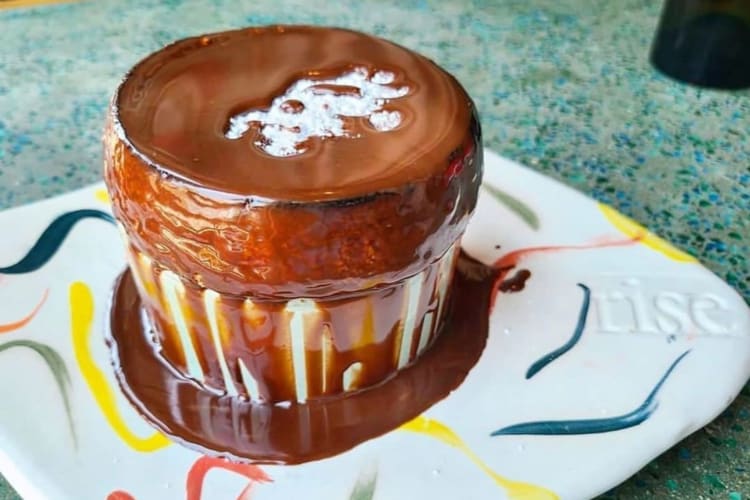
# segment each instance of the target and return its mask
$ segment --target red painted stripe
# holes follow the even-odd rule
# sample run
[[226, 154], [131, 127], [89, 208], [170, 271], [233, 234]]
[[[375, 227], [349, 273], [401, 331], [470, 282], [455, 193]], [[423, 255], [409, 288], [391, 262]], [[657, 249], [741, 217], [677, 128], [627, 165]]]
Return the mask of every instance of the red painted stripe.
[[17, 321], [10, 323], [0, 325], [0, 334], [8, 333], [19, 329], [27, 325], [31, 321], [41, 308], [45, 302], [48, 296], [49, 290], [47, 289], [44, 293], [39, 303], [35, 307], [28, 315], [21, 319]]
[[231, 471], [246, 477], [250, 482], [239, 496], [239, 500], [246, 500], [251, 487], [256, 483], [261, 482], [271, 482], [271, 478], [259, 467], [255, 465], [249, 464], [234, 463], [224, 459], [212, 457], [204, 456], [196, 461], [188, 472], [186, 484], [187, 494], [187, 500], [201, 500], [203, 484], [206, 474], [213, 468], [217, 468]]

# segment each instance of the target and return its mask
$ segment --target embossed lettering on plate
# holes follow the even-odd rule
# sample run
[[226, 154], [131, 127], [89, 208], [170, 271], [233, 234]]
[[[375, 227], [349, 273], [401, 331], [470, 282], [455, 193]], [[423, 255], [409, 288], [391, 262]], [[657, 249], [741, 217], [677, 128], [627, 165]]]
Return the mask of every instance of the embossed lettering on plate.
[[670, 336], [746, 336], [748, 331], [748, 317], [741, 313], [744, 309], [744, 304], [739, 298], [735, 300], [710, 289], [702, 288], [698, 278], [673, 277], [631, 277], [608, 275], [592, 280], [592, 306], [589, 321], [589, 328], [597, 333], [614, 334], [648, 334]]

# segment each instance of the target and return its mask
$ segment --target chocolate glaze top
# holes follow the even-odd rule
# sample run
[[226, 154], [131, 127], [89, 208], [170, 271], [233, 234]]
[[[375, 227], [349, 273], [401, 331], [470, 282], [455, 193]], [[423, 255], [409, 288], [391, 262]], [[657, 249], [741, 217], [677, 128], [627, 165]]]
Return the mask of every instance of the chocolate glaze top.
[[446, 159], [464, 140], [474, 112], [473, 103], [457, 81], [427, 58], [385, 40], [348, 30], [302, 26], [274, 26], [225, 32], [182, 40], [144, 59], [130, 73], [113, 101], [119, 134], [151, 163], [170, 175], [209, 190], [262, 199], [286, 201], [319, 201], [351, 198], [391, 189], [434, 176], [445, 168]]

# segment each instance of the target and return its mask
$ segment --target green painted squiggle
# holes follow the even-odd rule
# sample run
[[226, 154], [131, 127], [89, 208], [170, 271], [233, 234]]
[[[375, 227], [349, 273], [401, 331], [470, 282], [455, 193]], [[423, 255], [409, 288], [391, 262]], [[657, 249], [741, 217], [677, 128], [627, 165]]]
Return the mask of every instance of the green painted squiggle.
[[481, 186], [499, 202], [503, 204], [521, 218], [528, 225], [534, 230], [538, 230], [540, 227], [540, 222], [539, 218], [533, 209], [520, 200], [505, 192], [486, 183]]
[[377, 480], [377, 472], [372, 472], [374, 473], [363, 474], [359, 477], [349, 498], [349, 500], [372, 500], [374, 497]]
[[39, 355], [43, 359], [50, 369], [54, 377], [62, 396], [70, 430], [74, 445], [77, 449], [77, 437], [73, 421], [69, 393], [71, 382], [70, 375], [63, 359], [53, 348], [45, 344], [29, 340], [13, 340], [0, 345], [0, 352], [2, 352], [17, 347], [24, 347], [30, 349]]

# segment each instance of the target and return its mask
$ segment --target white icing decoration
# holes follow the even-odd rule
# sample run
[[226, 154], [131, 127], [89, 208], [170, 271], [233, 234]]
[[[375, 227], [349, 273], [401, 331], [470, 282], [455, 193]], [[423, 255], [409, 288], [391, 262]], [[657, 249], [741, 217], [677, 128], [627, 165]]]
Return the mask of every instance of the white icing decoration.
[[[385, 71], [377, 71], [371, 77], [365, 68], [356, 68], [335, 78], [318, 80], [302, 79], [295, 82], [281, 95], [275, 98], [267, 110], [253, 109], [231, 116], [226, 138], [239, 139], [248, 131], [253, 123], [261, 124], [260, 132], [262, 139], [255, 142], [256, 146], [272, 156], [285, 157], [301, 154], [306, 150], [302, 145], [309, 138], [353, 137], [345, 128], [344, 117], [366, 117], [375, 130], [383, 132], [392, 130], [400, 125], [402, 116], [398, 111], [383, 110], [383, 106], [393, 99], [401, 98], [409, 93], [409, 86], [394, 87], [389, 85], [396, 79], [393, 73]], [[330, 87], [352, 87], [358, 89], [358, 93], [342, 91], [337, 93]], [[294, 100], [298, 106], [295, 110]]]

